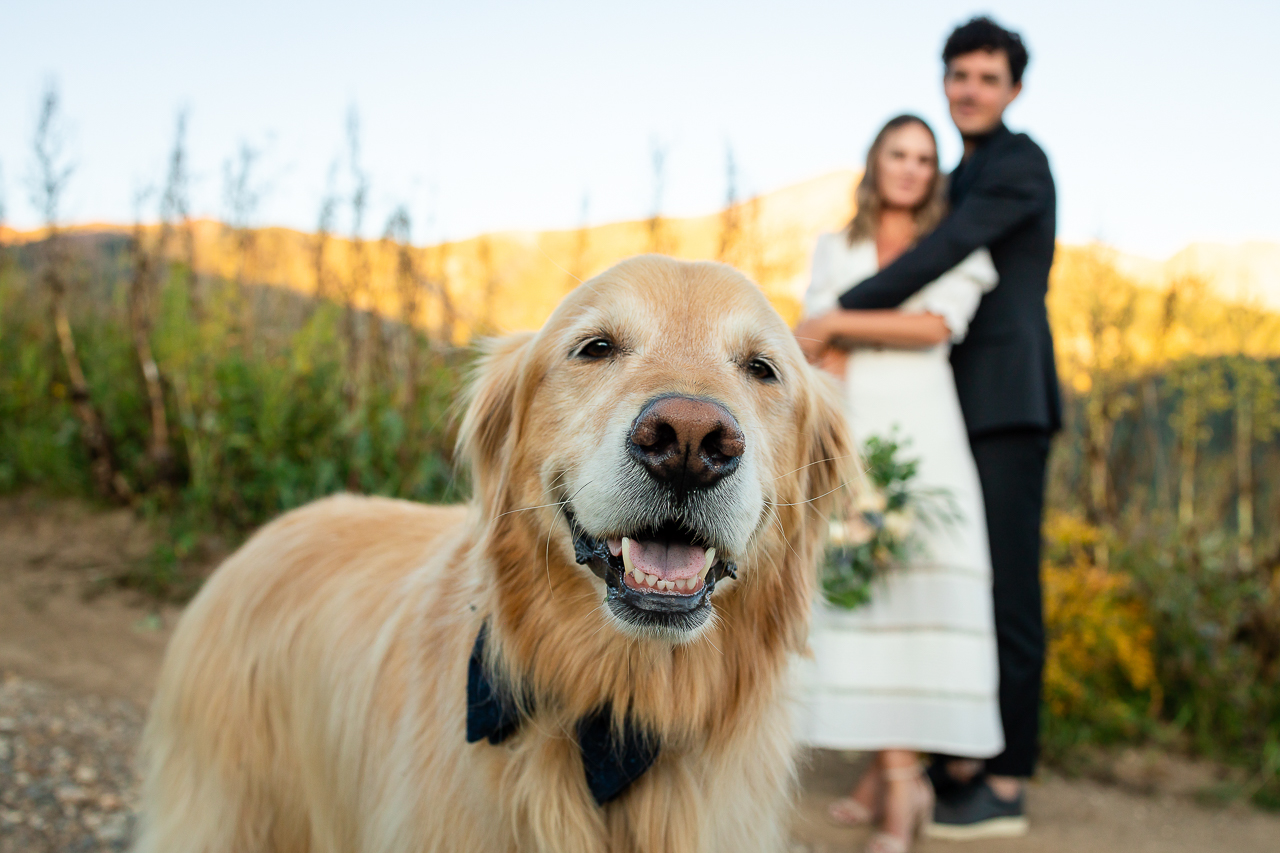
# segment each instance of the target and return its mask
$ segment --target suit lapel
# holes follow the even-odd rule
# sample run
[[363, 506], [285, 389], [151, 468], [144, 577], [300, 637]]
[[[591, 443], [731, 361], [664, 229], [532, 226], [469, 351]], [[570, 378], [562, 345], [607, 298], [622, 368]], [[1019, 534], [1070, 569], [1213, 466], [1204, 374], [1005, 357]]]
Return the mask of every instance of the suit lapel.
[[961, 203], [973, 186], [985, 165], [989, 160], [994, 149], [998, 148], [1001, 141], [1012, 133], [1002, 123], [987, 136], [967, 160], [963, 160], [950, 175], [949, 200], [953, 209]]

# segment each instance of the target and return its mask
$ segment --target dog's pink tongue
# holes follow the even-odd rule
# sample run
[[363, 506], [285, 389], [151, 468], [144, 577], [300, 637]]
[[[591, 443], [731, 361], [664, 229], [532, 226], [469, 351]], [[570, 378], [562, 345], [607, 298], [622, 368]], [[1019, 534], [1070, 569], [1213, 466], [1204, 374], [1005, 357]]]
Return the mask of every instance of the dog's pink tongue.
[[707, 552], [703, 548], [682, 544], [629, 540], [632, 564], [636, 569], [664, 580], [677, 580], [697, 576], [704, 567]]

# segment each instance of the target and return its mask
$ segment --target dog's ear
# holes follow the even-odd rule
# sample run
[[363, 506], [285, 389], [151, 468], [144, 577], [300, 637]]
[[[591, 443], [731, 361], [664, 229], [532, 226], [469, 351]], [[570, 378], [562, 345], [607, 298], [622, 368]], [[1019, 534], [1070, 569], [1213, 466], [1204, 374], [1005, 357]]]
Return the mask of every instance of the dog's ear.
[[810, 367], [811, 390], [806, 433], [807, 451], [803, 469], [806, 473], [803, 498], [813, 511], [810, 516], [825, 520], [851, 503], [853, 495], [863, 486], [863, 478], [853, 437], [850, 432], [842, 395], [831, 378]]
[[482, 505], [496, 512], [495, 502], [504, 488], [502, 481], [508, 458], [520, 428], [520, 408], [517, 403], [534, 334], [528, 333], [483, 341], [479, 344], [482, 354], [474, 369], [465, 399], [466, 410], [458, 436], [459, 456], [469, 463], [475, 495]]

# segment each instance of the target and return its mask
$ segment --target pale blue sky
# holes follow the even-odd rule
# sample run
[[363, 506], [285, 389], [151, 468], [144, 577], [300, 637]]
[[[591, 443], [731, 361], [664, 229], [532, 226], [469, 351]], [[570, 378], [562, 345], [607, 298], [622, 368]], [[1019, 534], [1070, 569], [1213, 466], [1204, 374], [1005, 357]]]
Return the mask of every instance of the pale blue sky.
[[1275, 2], [948, 2], [729, 2], [391, 3], [310, 3], [8, 0], [0, 35], [0, 183], [10, 222], [21, 227], [36, 224], [26, 189], [30, 139], [45, 79], [60, 84], [77, 169], [66, 206], [72, 220], [128, 220], [137, 188], [160, 181], [177, 109], [189, 108], [194, 207], [198, 215], [222, 215], [222, 164], [244, 140], [263, 149], [262, 172], [269, 185], [257, 221], [313, 228], [330, 164], [342, 148], [346, 111], [356, 104], [363, 122], [365, 164], [372, 180], [369, 231], [378, 232], [395, 203], [410, 205], [418, 241], [498, 229], [575, 227], [587, 192], [591, 222], [646, 216], [651, 206], [651, 139], [669, 150], [664, 212], [676, 215], [714, 211], [724, 198], [724, 148], [731, 141], [748, 191], [768, 191], [839, 168], [857, 168], [871, 135], [885, 118], [902, 111], [919, 111], [939, 129], [945, 163], [952, 166], [960, 148], [941, 97], [939, 51], [951, 26], [982, 10], [1022, 32], [1032, 54], [1024, 95], [1007, 116], [1011, 126], [1029, 131], [1049, 152], [1059, 186], [1060, 237], [1071, 242], [1100, 238], [1129, 250], [1160, 257], [1194, 240], [1280, 239], [1279, 68], [1274, 57], [1280, 10]]

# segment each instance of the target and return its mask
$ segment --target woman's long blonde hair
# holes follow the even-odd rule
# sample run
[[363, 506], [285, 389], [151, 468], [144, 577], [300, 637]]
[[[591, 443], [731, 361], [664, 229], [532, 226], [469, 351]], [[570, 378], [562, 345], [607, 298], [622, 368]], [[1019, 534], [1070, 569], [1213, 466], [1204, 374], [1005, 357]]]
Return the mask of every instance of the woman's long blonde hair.
[[934, 175], [924, 199], [914, 210], [917, 241], [938, 225], [947, 212], [946, 181], [940, 170], [937, 153], [936, 137], [927, 122], [913, 114], [903, 114], [889, 120], [876, 135], [867, 154], [864, 173], [855, 191], [855, 213], [845, 229], [850, 246], [861, 239], [874, 238], [878, 224], [883, 201], [878, 191], [878, 161], [887, 138], [898, 129], [913, 123], [918, 124], [928, 132], [935, 145], [933, 165]]

